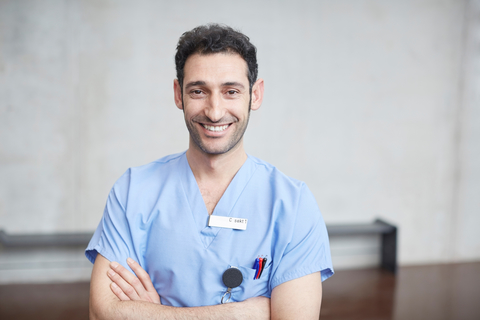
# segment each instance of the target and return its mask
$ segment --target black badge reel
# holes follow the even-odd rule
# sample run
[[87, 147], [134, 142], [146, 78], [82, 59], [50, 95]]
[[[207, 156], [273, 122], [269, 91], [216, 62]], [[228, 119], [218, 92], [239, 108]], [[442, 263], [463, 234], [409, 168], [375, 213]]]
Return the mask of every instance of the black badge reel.
[[[243, 281], [243, 276], [240, 270], [234, 267], [231, 267], [224, 272], [222, 278], [224, 284], [227, 288], [227, 290], [224, 294], [221, 299], [221, 304], [226, 303], [230, 300], [232, 293], [231, 294], [231, 289], [238, 287]], [[228, 298], [224, 301], [224, 299], [228, 294]]]

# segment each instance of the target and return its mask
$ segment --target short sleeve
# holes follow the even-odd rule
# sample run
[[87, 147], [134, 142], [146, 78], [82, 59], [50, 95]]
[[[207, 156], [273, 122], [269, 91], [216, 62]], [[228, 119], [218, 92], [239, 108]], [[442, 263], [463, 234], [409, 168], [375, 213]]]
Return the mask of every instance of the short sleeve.
[[316, 272], [321, 272], [322, 282], [334, 274], [333, 270], [328, 236], [324, 220], [313, 195], [307, 187], [303, 185], [298, 204], [294, 228], [289, 242], [274, 273], [271, 278], [270, 285], [271, 289], [282, 283]]
[[139, 262], [134, 246], [132, 236], [130, 230], [130, 225], [126, 215], [126, 209], [130, 176], [128, 170], [115, 184], [111, 190], [108, 197], [103, 216], [95, 232], [86, 249], [85, 254], [88, 259], [94, 264], [98, 252], [107, 259], [111, 261], [116, 261], [131, 271], [126, 262], [126, 258], [130, 257]]

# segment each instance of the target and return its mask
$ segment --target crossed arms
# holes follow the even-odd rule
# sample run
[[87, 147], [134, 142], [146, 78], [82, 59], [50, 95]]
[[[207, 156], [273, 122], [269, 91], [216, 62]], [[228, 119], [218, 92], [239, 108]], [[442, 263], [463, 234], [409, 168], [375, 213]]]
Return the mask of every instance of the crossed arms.
[[322, 290], [320, 273], [318, 272], [280, 284], [272, 290], [271, 299], [264, 297], [254, 297], [244, 301], [212, 306], [183, 308], [166, 306], [161, 304], [159, 295], [154, 288], [149, 276], [137, 263], [129, 258], [128, 264], [136, 274], [138, 278], [118, 263], [109, 261], [98, 253], [92, 272], [90, 294], [90, 319], [94, 320], [121, 319], [220, 319], [292, 319], [296, 318], [307, 319], [318, 319], [321, 305]]

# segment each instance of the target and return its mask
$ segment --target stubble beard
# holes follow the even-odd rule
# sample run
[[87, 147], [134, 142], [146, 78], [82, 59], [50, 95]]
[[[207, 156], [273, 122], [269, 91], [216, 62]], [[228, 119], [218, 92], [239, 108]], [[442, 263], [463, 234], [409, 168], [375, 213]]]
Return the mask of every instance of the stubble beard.
[[[192, 123], [186, 119], [186, 124], [191, 138], [197, 147], [203, 152], [207, 154], [213, 155], [224, 154], [235, 148], [243, 138], [245, 132], [248, 125], [250, 115], [251, 107], [251, 93], [250, 97], [247, 117], [241, 126], [237, 128], [230, 139], [226, 145], [222, 146], [218, 149], [208, 147], [203, 143], [199, 132], [195, 126], [196, 122]], [[205, 117], [198, 117], [193, 119], [202, 122], [216, 123]], [[236, 117], [231, 118], [226, 120], [235, 120], [233, 121], [225, 121], [231, 123], [233, 124], [241, 124]], [[184, 114], [185, 112], [185, 107], [183, 103], [183, 95], [182, 98], [182, 103]], [[225, 123], [223, 118], [216, 122], [221, 123]], [[215, 137], [210, 139], [216, 139]]]

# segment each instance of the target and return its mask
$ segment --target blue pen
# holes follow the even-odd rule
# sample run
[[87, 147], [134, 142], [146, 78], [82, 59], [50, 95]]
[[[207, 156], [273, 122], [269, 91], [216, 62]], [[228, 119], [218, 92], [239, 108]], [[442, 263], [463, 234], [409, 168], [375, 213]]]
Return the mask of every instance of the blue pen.
[[255, 260], [254, 266], [251, 268], [256, 270], [255, 273], [253, 280], [257, 279], [256, 278], [259, 266], [259, 260], [257, 257]]

